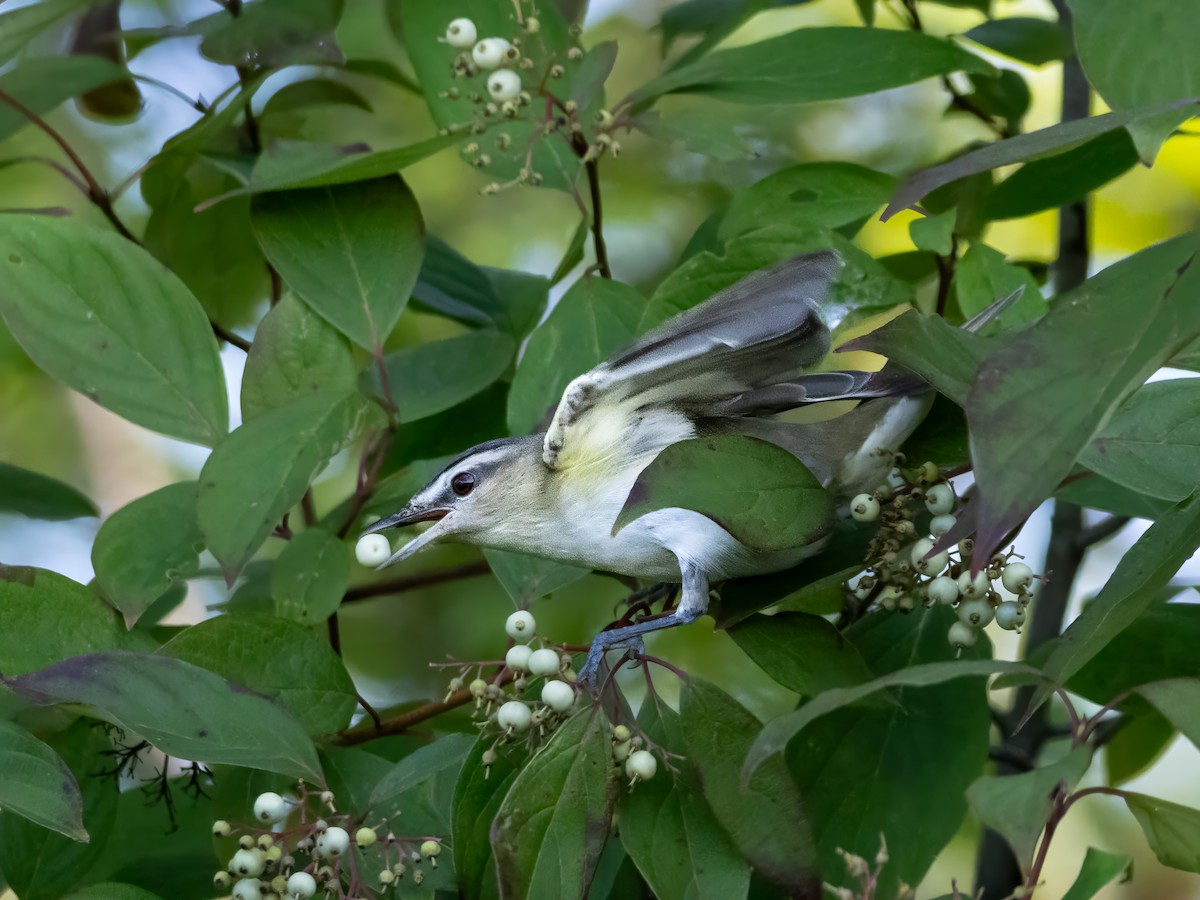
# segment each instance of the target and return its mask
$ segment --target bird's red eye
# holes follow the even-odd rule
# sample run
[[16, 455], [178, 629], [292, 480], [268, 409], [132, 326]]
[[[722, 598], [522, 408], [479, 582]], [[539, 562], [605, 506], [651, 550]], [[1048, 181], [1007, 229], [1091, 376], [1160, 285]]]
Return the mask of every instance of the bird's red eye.
[[461, 472], [452, 477], [451, 486], [456, 495], [461, 496], [467, 496], [473, 489], [476, 482], [475, 476], [468, 472]]

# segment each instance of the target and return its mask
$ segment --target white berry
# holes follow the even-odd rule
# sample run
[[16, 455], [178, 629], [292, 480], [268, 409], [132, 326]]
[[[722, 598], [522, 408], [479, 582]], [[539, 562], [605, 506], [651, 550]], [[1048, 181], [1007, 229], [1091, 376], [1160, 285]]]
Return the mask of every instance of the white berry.
[[937, 575], [945, 568], [949, 560], [948, 552], [943, 551], [927, 557], [935, 543], [929, 539], [922, 539], [917, 541], [912, 550], [911, 559], [914, 569], [919, 573], [930, 576]]
[[930, 527], [930, 534], [936, 538], [939, 538], [948, 532], [953, 528], [957, 521], [956, 516], [949, 514], [936, 516], [931, 520]]
[[981, 570], [973, 579], [969, 572], [964, 572], [959, 576], [958, 585], [960, 595], [966, 599], [978, 599], [984, 597], [988, 591], [991, 584], [985, 571]]
[[528, 671], [535, 676], [548, 676], [558, 674], [560, 667], [560, 660], [557, 652], [546, 647], [532, 652], [528, 661]]
[[317, 890], [317, 884], [315, 878], [307, 872], [295, 872], [287, 879], [287, 896], [296, 900], [307, 900], [315, 895]]
[[261, 900], [262, 896], [262, 882], [257, 878], [242, 878], [234, 886], [231, 893], [232, 900]]
[[518, 701], [508, 701], [501, 706], [497, 712], [497, 722], [503, 730], [511, 730], [518, 733], [526, 731], [530, 727], [532, 720], [532, 715], [529, 709], [522, 703]]
[[1026, 609], [1020, 604], [1013, 601], [1005, 601], [1000, 603], [995, 612], [995, 620], [1002, 629], [1014, 631], [1019, 630], [1024, 624], [1026, 620]]
[[1033, 570], [1026, 564], [1019, 562], [1010, 562], [1005, 565], [1002, 574], [1002, 582], [1005, 588], [1013, 593], [1024, 593], [1033, 581]]
[[492, 37], [480, 41], [472, 48], [472, 58], [475, 64], [483, 69], [490, 70], [495, 69], [501, 65], [511, 47], [510, 43], [502, 38]]
[[869, 494], [863, 493], [854, 497], [850, 505], [851, 516], [858, 522], [870, 522], [876, 520], [880, 513], [880, 502]]
[[339, 826], [331, 826], [319, 835], [316, 842], [316, 851], [321, 857], [334, 858], [342, 856], [350, 849], [350, 837], [347, 831]]
[[499, 103], [516, 99], [520, 94], [522, 85], [520, 77], [517, 73], [507, 69], [498, 69], [490, 75], [487, 81], [487, 86], [489, 94], [493, 100]]
[[517, 672], [523, 672], [528, 670], [530, 658], [533, 652], [527, 645], [521, 644], [517, 644], [508, 650], [505, 657], [505, 665], [510, 669]]
[[631, 754], [625, 764], [626, 773], [629, 777], [644, 781], [653, 778], [657, 770], [657, 760], [651, 752], [644, 750], [637, 750]]
[[571, 709], [575, 701], [575, 692], [567, 683], [557, 680], [548, 680], [541, 690], [541, 701], [557, 713], [564, 713]]
[[958, 605], [957, 614], [961, 623], [977, 628], [982, 628], [990, 624], [994, 617], [994, 609], [988, 601], [984, 599], [966, 600]]
[[929, 598], [933, 601], [945, 605], [952, 606], [958, 601], [959, 593], [958, 585], [955, 579], [946, 575], [940, 575], [932, 580], [929, 584], [927, 590]]
[[420, 846], [420, 851], [421, 855], [427, 858], [432, 858], [438, 856], [441, 851], [441, 846], [439, 841], [433, 840], [425, 840]]
[[473, 21], [468, 18], [457, 18], [450, 22], [446, 30], [445, 36], [447, 43], [456, 48], [467, 48], [475, 44], [477, 37], [477, 30]]
[[271, 824], [277, 823], [286, 817], [288, 813], [288, 803], [283, 797], [274, 792], [265, 792], [256, 798], [253, 809], [255, 818], [261, 822]]
[[536, 622], [532, 614], [525, 610], [521, 610], [511, 614], [506, 621], [505, 627], [507, 635], [512, 639], [520, 643], [527, 643], [534, 635], [536, 628]]
[[384, 562], [391, 554], [391, 544], [387, 537], [381, 534], [376, 533], [362, 536], [358, 541], [355, 548], [356, 559], [362, 566], [375, 567]]
[[229, 867], [234, 874], [244, 878], [252, 878], [262, 874], [265, 867], [265, 857], [261, 850], [255, 849], [241, 849], [236, 852], [229, 863]]
[[925, 504], [929, 512], [936, 516], [946, 515], [953, 511], [955, 503], [953, 489], [947, 484], [943, 483], [932, 486], [926, 491]]
[[977, 631], [969, 626], [961, 622], [955, 622], [950, 628], [948, 634], [948, 639], [951, 645], [959, 649], [972, 646], [976, 643], [978, 636]]
[[903, 589], [895, 585], [884, 586], [878, 597], [878, 602], [883, 609], [891, 611], [896, 609], [899, 601], [904, 595]]

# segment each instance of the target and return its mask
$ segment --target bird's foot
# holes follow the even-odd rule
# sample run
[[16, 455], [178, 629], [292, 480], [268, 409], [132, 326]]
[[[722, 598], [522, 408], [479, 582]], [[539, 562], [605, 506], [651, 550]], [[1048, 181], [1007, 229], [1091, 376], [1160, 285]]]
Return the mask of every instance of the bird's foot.
[[625, 629], [618, 628], [598, 634], [593, 641], [584, 664], [579, 673], [578, 680], [591, 695], [598, 695], [602, 686], [600, 672], [607, 650], [625, 648], [635, 658], [644, 654], [644, 642], [640, 635], [623, 636], [619, 633]]

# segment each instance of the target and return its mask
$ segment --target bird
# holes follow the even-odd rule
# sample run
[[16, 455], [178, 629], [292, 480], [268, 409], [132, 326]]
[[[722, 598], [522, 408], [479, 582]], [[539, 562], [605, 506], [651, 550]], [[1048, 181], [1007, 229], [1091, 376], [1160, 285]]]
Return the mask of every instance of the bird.
[[[682, 585], [674, 611], [603, 631], [595, 637], [578, 679], [593, 692], [606, 652], [620, 648], [641, 650], [645, 634], [695, 621], [707, 611], [712, 583], [784, 570], [821, 551], [828, 534], [796, 547], [763, 551], [745, 545], [712, 519], [692, 510], [673, 508], [652, 511], [613, 533], [614, 524], [641, 472], [667, 447], [696, 437], [739, 433], [783, 447], [801, 461], [838, 502], [880, 485], [893, 465], [893, 453], [927, 413], [933, 392], [921, 378], [889, 365], [878, 371], [812, 371], [830, 352], [833, 330], [846, 313], [832, 299], [843, 261], [834, 250], [804, 254], [749, 276], [660, 325], [568, 384], [544, 432], [487, 441], [458, 455], [398, 511], [375, 522], [364, 534], [426, 522], [435, 524], [382, 562], [380, 569], [405, 560], [437, 541], [452, 541], [529, 554], [605, 572]], [[793, 423], [776, 418], [783, 411], [838, 400], [863, 400], [847, 413], [819, 423]]]

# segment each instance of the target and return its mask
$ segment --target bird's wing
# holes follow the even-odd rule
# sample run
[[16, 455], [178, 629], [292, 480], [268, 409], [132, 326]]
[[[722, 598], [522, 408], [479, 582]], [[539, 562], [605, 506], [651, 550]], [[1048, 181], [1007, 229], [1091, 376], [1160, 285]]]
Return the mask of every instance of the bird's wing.
[[546, 466], [558, 469], [560, 458], [573, 442], [586, 442], [589, 423], [612, 423], [608, 417], [592, 414], [606, 406], [634, 409], [650, 406], [672, 408], [696, 417], [720, 414], [732, 398], [796, 379], [801, 369], [822, 359], [830, 348], [830, 332], [818, 313], [837, 276], [842, 261], [834, 251], [823, 251], [800, 256], [743, 280], [649, 332], [632, 345], [570, 383], [564, 393], [545, 437], [543, 457]]

